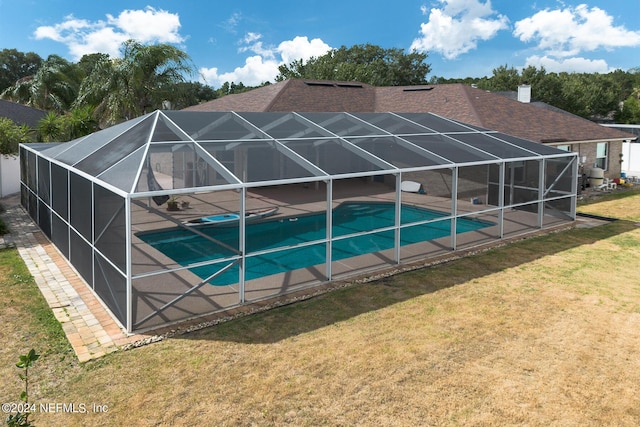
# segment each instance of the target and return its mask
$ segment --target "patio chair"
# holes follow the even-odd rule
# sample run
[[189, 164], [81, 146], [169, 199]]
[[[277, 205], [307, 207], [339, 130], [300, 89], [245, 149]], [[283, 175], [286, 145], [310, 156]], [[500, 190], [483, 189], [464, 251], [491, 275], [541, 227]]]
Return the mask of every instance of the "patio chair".
[[614, 190], [617, 188], [617, 184], [614, 180], [606, 178], [604, 180], [605, 189], [608, 190]]

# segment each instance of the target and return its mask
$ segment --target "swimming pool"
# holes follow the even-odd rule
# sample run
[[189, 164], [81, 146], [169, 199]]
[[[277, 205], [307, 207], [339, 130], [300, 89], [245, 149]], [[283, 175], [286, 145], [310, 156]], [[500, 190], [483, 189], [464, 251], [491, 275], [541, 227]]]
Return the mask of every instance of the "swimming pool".
[[[326, 212], [293, 217], [277, 218], [246, 224], [245, 248], [248, 254], [279, 248], [284, 249], [258, 255], [246, 257], [245, 270], [245, 279], [248, 280], [325, 263], [326, 247], [325, 242], [299, 247], [290, 247], [326, 238]], [[182, 266], [232, 257], [237, 254], [232, 248], [238, 248], [239, 236], [238, 224], [221, 226], [197, 227], [199, 231], [212, 239], [210, 240], [182, 227], [136, 233], [139, 238]], [[344, 202], [333, 210], [333, 237], [338, 238], [366, 231], [395, 226], [395, 204], [391, 202]], [[394, 248], [394, 229], [363, 235], [346, 237], [332, 242], [332, 257], [333, 261]], [[429, 223], [401, 228], [401, 246], [436, 239], [450, 235], [451, 219], [443, 219]], [[447, 217], [444, 213], [409, 205], [401, 205], [401, 225]], [[468, 218], [457, 218], [457, 234], [495, 225], [491, 222]], [[238, 283], [238, 267], [234, 266], [211, 281], [213, 285], [222, 286]], [[204, 280], [229, 263], [228, 260], [189, 269]]]

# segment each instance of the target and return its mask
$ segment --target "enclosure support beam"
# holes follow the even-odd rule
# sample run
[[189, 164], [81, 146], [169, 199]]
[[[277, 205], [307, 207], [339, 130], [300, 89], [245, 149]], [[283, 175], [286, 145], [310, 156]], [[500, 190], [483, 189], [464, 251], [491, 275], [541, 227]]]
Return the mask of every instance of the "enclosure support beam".
[[[574, 159], [566, 165], [562, 171], [558, 174], [556, 178], [553, 182], [544, 192], [545, 197], [554, 189], [556, 185], [565, 174], [570, 170], [573, 172], [574, 162], [577, 169], [577, 157], [574, 157]], [[576, 195], [577, 190], [577, 171], [573, 176], [572, 182], [576, 182], [576, 188], [571, 192]], [[562, 190], [555, 190], [559, 192]], [[546, 162], [546, 159], [543, 160]]]
[[456, 235], [457, 225], [458, 185], [459, 168], [456, 165], [452, 170], [452, 185], [451, 192], [452, 196], [451, 209], [452, 216], [451, 223], [451, 249], [455, 251], [457, 247], [457, 239]]
[[210, 276], [205, 279], [182, 294], [178, 296], [150, 314], [136, 323], [136, 326], [141, 324], [162, 312], [167, 308], [175, 304], [188, 296], [209, 282], [209, 281], [222, 274], [235, 265], [240, 262], [240, 260], [236, 260], [221, 269], [217, 272]]
[[514, 163], [510, 163], [509, 168], [510, 177], [509, 178], [509, 187], [510, 191], [509, 200], [509, 204], [511, 205], [515, 204], [515, 168], [513, 164]]
[[395, 175], [396, 181], [395, 192], [396, 190], [395, 205], [395, 219], [394, 242], [394, 260], [396, 264], [400, 264], [401, 260], [401, 228], [400, 230], [401, 222], [401, 213], [402, 205], [401, 190], [402, 174], [401, 172]]
[[326, 183], [327, 188], [326, 193], [326, 201], [327, 199], [326, 211], [326, 277], [328, 281], [332, 280], [332, 240], [333, 236], [332, 229], [332, 211], [333, 189], [333, 180], [327, 180]]
[[537, 226], [541, 229], [544, 224], [544, 207], [545, 187], [545, 175], [546, 159], [542, 159], [538, 161], [539, 166], [539, 170], [538, 172], [539, 176], [538, 191], [538, 222]]
[[96, 254], [96, 247], [95, 249], [96, 242], [95, 235], [96, 213], [95, 187], [95, 183], [91, 183], [91, 218], [90, 216], [91, 224], [90, 238], [91, 248], [91, 282], [90, 286], [95, 292], [96, 274], [96, 260], [95, 262]]
[[577, 213], [576, 212], [577, 203], [578, 185], [578, 176], [579, 170], [578, 159], [576, 155], [572, 162], [573, 166], [572, 171], [572, 198], [570, 212], [571, 217], [575, 222]]
[[125, 237], [126, 259], [126, 328], [127, 332], [131, 333], [133, 329], [133, 314], [132, 281], [132, 241], [131, 234], [132, 226], [131, 205], [131, 201], [128, 197], [124, 199], [125, 205], [125, 229], [128, 230]]
[[240, 194], [239, 225], [239, 249], [240, 253], [239, 264], [239, 300], [241, 304], [245, 302], [245, 279], [246, 257], [246, 244], [245, 240], [246, 238], [246, 222], [245, 218], [246, 212], [246, 187], [242, 187]]
[[499, 229], [499, 238], [502, 239], [504, 238], [504, 215], [505, 205], [504, 188], [505, 184], [506, 164], [504, 161], [499, 164], [499, 172], [498, 195], [498, 203], [499, 211], [498, 215]]

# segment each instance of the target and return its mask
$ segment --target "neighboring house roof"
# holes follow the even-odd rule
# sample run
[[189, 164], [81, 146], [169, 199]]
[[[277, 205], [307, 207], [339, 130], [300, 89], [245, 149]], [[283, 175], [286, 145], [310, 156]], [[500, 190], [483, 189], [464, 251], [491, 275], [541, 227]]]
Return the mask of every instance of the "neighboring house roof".
[[230, 95], [184, 109], [194, 111], [262, 111], [281, 112], [286, 111], [309, 112], [315, 111], [334, 112], [429, 112], [469, 124], [544, 143], [626, 140], [630, 139], [628, 133], [606, 127], [555, 108], [541, 108], [490, 92], [461, 84], [378, 87], [356, 82], [324, 81], [292, 79], [238, 94]]
[[48, 114], [45, 111], [30, 107], [17, 103], [0, 99], [0, 117], [5, 117], [10, 119], [15, 123], [19, 125], [26, 125], [31, 128], [35, 128], [38, 122]]
[[640, 136], [640, 124], [600, 124], [603, 126], [617, 129], [634, 135], [636, 138]]

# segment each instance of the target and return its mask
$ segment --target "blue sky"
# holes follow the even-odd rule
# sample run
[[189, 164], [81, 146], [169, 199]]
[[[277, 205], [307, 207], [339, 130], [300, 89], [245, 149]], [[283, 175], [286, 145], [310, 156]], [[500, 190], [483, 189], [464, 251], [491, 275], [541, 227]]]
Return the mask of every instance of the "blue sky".
[[0, 49], [14, 48], [24, 52], [33, 51], [45, 58], [50, 54], [57, 54], [76, 62], [83, 54], [99, 52], [117, 56], [122, 41], [133, 38], [144, 43], [171, 43], [187, 52], [200, 72], [195, 78], [216, 88], [226, 81], [255, 85], [275, 79], [278, 65], [325, 54], [328, 49], [367, 43], [389, 48], [415, 49], [427, 53], [432, 75], [452, 78], [491, 76], [492, 70], [502, 65], [519, 68], [529, 65], [540, 66], [551, 72], [606, 72], [640, 66], [640, 0], [539, 0], [531, 2], [516, 0], [397, 0], [393, 2], [380, 0], [270, 0], [213, 1], [209, 0], [111, 0], [107, 1], [47, 0], [0, 0]]

